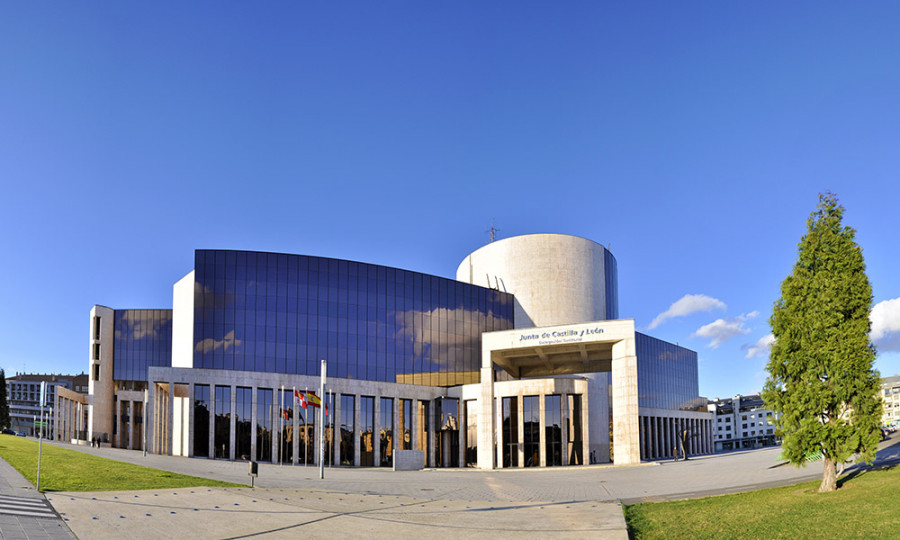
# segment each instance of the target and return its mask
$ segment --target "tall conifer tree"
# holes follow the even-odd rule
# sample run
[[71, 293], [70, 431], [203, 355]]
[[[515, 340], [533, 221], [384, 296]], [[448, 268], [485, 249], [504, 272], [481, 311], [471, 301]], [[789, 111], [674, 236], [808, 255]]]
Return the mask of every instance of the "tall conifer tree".
[[0, 367], [0, 429], [4, 429], [10, 427], [11, 423], [7, 392], [7, 387], [5, 377], [5, 371]]
[[781, 285], [781, 298], [776, 301], [770, 321], [775, 338], [767, 368], [769, 374], [762, 395], [767, 404], [782, 415], [776, 422], [783, 439], [783, 455], [795, 466], [805, 465], [807, 457], [820, 452], [824, 460], [824, 471], [819, 491], [834, 491], [837, 486], [836, 466], [857, 453], [857, 460], [869, 463], [874, 459], [880, 432], [881, 405], [877, 394], [879, 378], [873, 367], [875, 350], [869, 339], [872, 290], [866, 274], [862, 251], [855, 241], [855, 230], [842, 224], [843, 208], [832, 193], [819, 196], [819, 204], [808, 220], [808, 230], [799, 243], [799, 255], [792, 272]]

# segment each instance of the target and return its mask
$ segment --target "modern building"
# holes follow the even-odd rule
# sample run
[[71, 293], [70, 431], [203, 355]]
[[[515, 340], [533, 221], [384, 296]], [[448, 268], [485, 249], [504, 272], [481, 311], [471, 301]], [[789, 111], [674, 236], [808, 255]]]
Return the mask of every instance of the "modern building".
[[882, 377], [881, 388], [883, 405], [882, 422], [882, 426], [900, 426], [900, 376]]
[[74, 375], [40, 374], [26, 374], [22, 373], [6, 379], [8, 401], [10, 414], [11, 428], [18, 433], [24, 433], [30, 436], [37, 435], [40, 429], [39, 424], [42, 410], [40, 400], [41, 383], [44, 383], [47, 392], [46, 405], [43, 409], [44, 417], [48, 427], [44, 432], [45, 437], [52, 437], [55, 432], [55, 426], [54, 415], [50, 414], [55, 403], [58, 389], [65, 389], [87, 393], [88, 374]]
[[722, 451], [771, 446], [775, 445], [781, 440], [775, 433], [774, 419], [778, 416], [770, 409], [766, 408], [762, 398], [758, 395], [742, 396], [738, 395], [733, 398], [722, 399], [714, 398], [708, 402], [708, 409], [715, 415], [715, 451]]
[[[609, 462], [624, 464], [670, 456], [677, 434], [688, 430], [691, 454], [713, 451], [712, 418], [698, 392], [697, 353], [635, 331], [633, 319], [618, 319], [617, 261], [605, 247], [586, 239], [569, 235], [536, 234], [495, 241], [465, 257], [457, 270], [456, 280], [361, 262], [300, 255], [221, 250], [196, 250], [194, 268], [174, 285], [172, 310], [120, 310], [95, 305], [90, 316], [90, 392], [85, 404], [68, 403], [65, 433], [105, 434], [114, 446], [167, 454], [220, 459], [318, 463], [320, 456], [313, 442], [317, 428], [325, 435], [324, 461], [330, 465], [391, 466], [395, 450], [419, 450], [423, 466], [488, 468], [567, 465]], [[327, 360], [324, 425], [292, 396], [319, 388], [322, 360]]]

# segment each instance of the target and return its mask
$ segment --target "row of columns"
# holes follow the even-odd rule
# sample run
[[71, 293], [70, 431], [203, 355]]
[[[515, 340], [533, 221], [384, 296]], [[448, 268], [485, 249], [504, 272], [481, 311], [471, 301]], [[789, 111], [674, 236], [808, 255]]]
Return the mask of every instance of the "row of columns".
[[503, 399], [515, 398], [517, 409], [517, 467], [525, 467], [524, 397], [538, 396], [539, 405], [539, 463], [532, 466], [547, 467], [546, 444], [546, 396], [553, 395], [560, 397], [560, 414], [561, 432], [560, 439], [562, 458], [562, 465], [569, 465], [569, 456], [568, 450], [570, 417], [568, 400], [570, 396], [580, 401], [582, 418], [578, 419], [581, 423], [582, 464], [587, 464], [589, 449], [587, 414], [588, 408], [587, 395], [579, 394], [530, 394], [526, 396], [523, 391], [515, 395], [496, 395], [497, 402], [495, 408], [495, 421], [498, 428], [496, 434], [496, 468], [503, 468], [504, 448], [506, 444], [503, 435]]
[[[361, 397], [372, 397], [374, 418], [372, 438], [374, 466], [381, 464], [380, 429], [382, 397], [391, 399], [393, 410], [391, 432], [392, 451], [400, 448], [400, 438], [404, 435], [400, 424], [402, 400], [410, 400], [410, 438], [409, 449], [423, 450], [426, 456], [425, 466], [435, 464], [435, 434], [440, 432], [440, 413], [437, 400], [397, 396], [371, 396], [333, 392], [326, 395], [332, 402], [326, 424], [332, 431], [331, 465], [340, 466], [342, 462], [340, 438], [342, 418], [346, 414], [341, 405], [343, 396], [353, 396], [353, 455], [350, 460], [355, 467], [360, 465], [363, 440], [361, 429]], [[149, 423], [148, 446], [154, 453], [195, 455], [194, 444], [195, 421], [193, 405], [196, 383], [162, 383], [150, 384], [152, 409], [144, 420]], [[210, 418], [208, 427], [210, 455], [197, 457], [215, 457], [216, 387], [230, 387], [229, 434], [228, 460], [236, 460], [236, 397], [238, 385], [212, 385], [210, 387], [208, 406]], [[259, 386], [242, 387], [251, 389], [251, 414], [250, 447], [251, 460], [256, 458], [258, 441], [256, 426], [260, 415], [257, 404]], [[458, 462], [445, 465], [465, 467], [465, 402], [458, 399], [457, 428], [459, 434]], [[185, 399], [185, 418], [187, 426], [183, 426], [181, 436], [175, 436], [175, 414], [179, 410], [174, 399], [181, 399], [174, 390], [180, 386], [188, 388], [189, 399]], [[271, 454], [273, 461], [277, 461], [281, 424], [276, 418], [272, 429]], [[292, 396], [290, 407], [286, 404], [285, 409], [294, 409], [291, 424], [294, 433], [298, 433], [302, 425], [296, 412], [301, 409]], [[301, 463], [302, 450], [299, 437], [292, 437], [292, 464]], [[427, 402], [429, 419], [427, 432], [422, 441], [423, 420], [420, 416], [419, 407], [420, 402]], [[318, 447], [316, 443], [312, 462], [319, 463]], [[318, 411], [314, 422], [309, 424], [312, 431], [319, 422]], [[264, 388], [273, 390], [273, 397], [277, 397], [279, 388]], [[280, 408], [280, 400], [273, 399], [273, 406]]]
[[57, 392], [54, 409], [54, 419], [56, 422], [56, 430], [55, 432], [57, 440], [68, 442], [77, 439], [85, 439], [87, 431], [86, 411], [85, 404], [79, 400], [69, 399], [60, 392]]
[[683, 431], [688, 430], [687, 447], [688, 455], [694, 455], [710, 453], [714, 452], [713, 429], [713, 423], [712, 419], [656, 416], [640, 416], [639, 421], [640, 427], [641, 459], [648, 460], [667, 458], [673, 458], [675, 448], [681, 454], [680, 435]]

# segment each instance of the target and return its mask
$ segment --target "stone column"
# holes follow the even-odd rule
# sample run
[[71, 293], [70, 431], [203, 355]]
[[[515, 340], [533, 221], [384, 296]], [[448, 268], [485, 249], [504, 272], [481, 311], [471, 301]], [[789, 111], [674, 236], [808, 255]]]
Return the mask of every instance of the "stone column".
[[[494, 398], [493, 363], [491, 357], [492, 351], [483, 345], [482, 350], [482, 364], [480, 374], [480, 394], [478, 399], [477, 450], [477, 461], [479, 469], [493, 469], [496, 457], [494, 453], [494, 428], [496, 420], [493, 408]], [[502, 468], [502, 459], [497, 462]], [[498, 453], [501, 445], [498, 440]]]
[[637, 418], [638, 418], [638, 396], [637, 363], [635, 348], [635, 340], [631, 336], [612, 345], [612, 386], [614, 447], [614, 462], [618, 465], [639, 463], [640, 459]]
[[229, 431], [229, 458], [232, 462], [235, 460], [236, 450], [236, 421], [234, 412], [236, 405], [236, 385], [231, 384], [230, 387], [229, 421], [230, 428]]

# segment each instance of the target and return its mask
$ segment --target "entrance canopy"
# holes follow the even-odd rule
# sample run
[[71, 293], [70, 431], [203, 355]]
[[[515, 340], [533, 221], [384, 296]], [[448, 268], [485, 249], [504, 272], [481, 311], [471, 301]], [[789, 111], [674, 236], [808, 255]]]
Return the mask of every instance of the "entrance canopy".
[[483, 334], [483, 368], [496, 365], [516, 378], [540, 377], [612, 371], [613, 346], [621, 341], [634, 339], [634, 320], [614, 320], [548, 327], [517, 329]]

